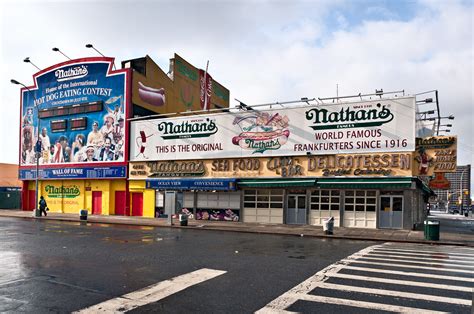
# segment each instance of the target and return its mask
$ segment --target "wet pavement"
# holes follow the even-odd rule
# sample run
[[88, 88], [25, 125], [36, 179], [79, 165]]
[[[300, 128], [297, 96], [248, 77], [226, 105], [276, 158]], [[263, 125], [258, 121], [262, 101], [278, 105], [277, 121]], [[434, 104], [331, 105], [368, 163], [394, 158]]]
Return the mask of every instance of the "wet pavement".
[[226, 271], [225, 275], [206, 281], [163, 299], [138, 308], [134, 312], [149, 312], [176, 313], [191, 312], [214, 313], [250, 313], [259, 309], [276, 297], [321, 269], [376, 242], [300, 237], [289, 237], [285, 235], [256, 235], [252, 233], [235, 233], [193, 228], [171, 228], [38, 219], [0, 217], [0, 264], [0, 312], [51, 313], [66, 313], [82, 309], [171, 278], [204, 268]]
[[[447, 217], [434, 216], [431, 218], [441, 220], [440, 241], [430, 241], [424, 240], [424, 232], [417, 230], [398, 230], [378, 229], [350, 228], [334, 227], [334, 235], [325, 235], [321, 226], [250, 223], [189, 220], [187, 227], [181, 227], [177, 219], [173, 219], [173, 225], [169, 225], [166, 219], [122, 216], [102, 216], [90, 215], [87, 221], [97, 223], [114, 224], [176, 228], [223, 231], [266, 234], [283, 234], [288, 235], [340, 239], [388, 241], [453, 245], [474, 246], [474, 219], [463, 217], [456, 221]], [[40, 220], [54, 220], [79, 222], [79, 216], [72, 214], [49, 213], [47, 217], [41, 217]], [[12, 217], [32, 219], [39, 219], [33, 217], [32, 212], [13, 210], [0, 210], [0, 217]]]

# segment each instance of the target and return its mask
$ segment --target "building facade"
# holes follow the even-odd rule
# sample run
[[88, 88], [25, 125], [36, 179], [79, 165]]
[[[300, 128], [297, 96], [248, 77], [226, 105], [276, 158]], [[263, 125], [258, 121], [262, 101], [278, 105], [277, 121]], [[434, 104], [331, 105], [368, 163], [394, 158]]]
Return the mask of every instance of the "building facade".
[[195, 219], [321, 225], [324, 218], [335, 217], [337, 226], [370, 228], [410, 228], [422, 222], [425, 216], [425, 204], [432, 191], [414, 176], [415, 161], [414, 98], [403, 98], [329, 105], [322, 107], [311, 106], [288, 108], [277, 110], [258, 110], [132, 121], [130, 137], [137, 140], [131, 146], [129, 179], [141, 204], [155, 205], [158, 213], [171, 214], [177, 212], [191, 213]]
[[21, 106], [19, 178], [23, 181], [22, 197], [24, 210], [33, 210], [37, 204], [35, 184], [38, 180], [38, 194], [46, 199], [51, 212], [77, 213], [82, 209], [89, 209], [92, 214], [125, 214], [129, 212], [128, 199], [127, 165], [128, 147], [128, 126], [125, 122], [130, 112], [130, 93], [131, 73], [130, 69], [112, 70], [114, 59], [102, 57], [72, 60], [49, 67], [33, 75], [34, 85], [21, 89]]
[[447, 185], [442, 189], [434, 189], [434, 191], [437, 196], [431, 203], [438, 206], [440, 209], [444, 210], [459, 208], [459, 212], [461, 212], [460, 208], [467, 209], [471, 206], [471, 202], [470, 198], [471, 192], [470, 188], [471, 184], [471, 165], [458, 165], [455, 172], [444, 173], [444, 177], [447, 181]]

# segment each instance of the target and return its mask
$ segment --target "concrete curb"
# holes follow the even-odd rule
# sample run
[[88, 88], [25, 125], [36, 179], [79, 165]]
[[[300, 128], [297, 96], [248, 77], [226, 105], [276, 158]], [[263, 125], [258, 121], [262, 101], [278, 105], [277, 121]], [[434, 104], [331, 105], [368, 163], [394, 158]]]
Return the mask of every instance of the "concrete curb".
[[[246, 233], [263, 234], [304, 237], [322, 238], [329, 239], [344, 239], [358, 241], [390, 242], [403, 243], [412, 243], [436, 245], [446, 245], [457, 246], [474, 247], [474, 243], [470, 244], [470, 243], [447, 241], [438, 241], [416, 240], [378, 237], [375, 238], [369, 237], [346, 235], [331, 235], [308, 233], [304, 233], [304, 231], [298, 230], [291, 232], [288, 230], [280, 230], [274, 229], [258, 230], [254, 228], [250, 230], [247, 230], [234, 226], [225, 227], [217, 225], [214, 226], [205, 224], [205, 223], [197, 225], [191, 224], [187, 226], [181, 226], [177, 224], [170, 225], [166, 224], [157, 224], [152, 222], [148, 223], [146, 220], [140, 221], [125, 221], [101, 219], [101, 218], [89, 216], [87, 221], [83, 221], [78, 218], [70, 217], [58, 217], [50, 216], [38, 218], [33, 216], [13, 215], [7, 215], [3, 212], [0, 212], [0, 217], [15, 218], [34, 220], [46, 220], [72, 222], [80, 222], [123, 225], [152, 227], [161, 228], [173, 228], [199, 230], [217, 231], [222, 232], [233, 232]], [[337, 232], [337, 227], [334, 231]]]

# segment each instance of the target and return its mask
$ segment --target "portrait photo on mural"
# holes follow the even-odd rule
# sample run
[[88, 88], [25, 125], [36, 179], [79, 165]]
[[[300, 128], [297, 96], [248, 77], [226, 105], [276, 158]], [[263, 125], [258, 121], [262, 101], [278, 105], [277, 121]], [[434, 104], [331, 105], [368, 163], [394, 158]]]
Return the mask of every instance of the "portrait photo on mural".
[[125, 84], [125, 79], [123, 75], [107, 77], [108, 64], [100, 64], [88, 63], [83, 65], [73, 64], [50, 70], [37, 78], [38, 88], [23, 90], [23, 104], [21, 122], [21, 135], [20, 164], [24, 166], [36, 164], [35, 149], [39, 154], [39, 165], [56, 164], [71, 164], [95, 162], [123, 162], [125, 145], [125, 123], [126, 113], [124, 92]]

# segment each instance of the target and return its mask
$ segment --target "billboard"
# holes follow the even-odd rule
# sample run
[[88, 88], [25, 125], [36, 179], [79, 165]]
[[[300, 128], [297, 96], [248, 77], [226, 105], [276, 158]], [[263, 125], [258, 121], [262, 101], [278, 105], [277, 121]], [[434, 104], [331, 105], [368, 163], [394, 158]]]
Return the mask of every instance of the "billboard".
[[[36, 165], [35, 150], [39, 150], [39, 163], [43, 172], [52, 178], [59, 177], [90, 177], [103, 177], [101, 173], [109, 173], [108, 169], [115, 169], [113, 176], [120, 174], [126, 175], [126, 157], [128, 153], [128, 130], [125, 121], [129, 113], [129, 79], [130, 73], [128, 69], [112, 71], [113, 59], [100, 57], [71, 60], [45, 69], [34, 75], [34, 86], [23, 88], [21, 92], [20, 155], [20, 178], [27, 179], [37, 176], [32, 166]], [[52, 172], [47, 169], [57, 169]], [[78, 173], [77, 168], [82, 168]]]
[[[195, 67], [176, 54], [171, 61], [171, 71], [169, 77], [149, 56], [143, 57], [142, 71], [134, 70], [132, 89], [132, 102], [136, 105], [157, 113], [171, 113], [229, 107], [229, 91], [223, 86], [213, 79], [211, 75], [205, 71]], [[134, 60], [124, 63], [132, 65]]]
[[457, 136], [434, 136], [432, 137], [416, 138], [416, 154], [414, 155], [415, 175], [418, 176], [431, 176], [436, 173], [445, 172], [456, 172], [457, 156]]
[[245, 157], [314, 155], [390, 152], [410, 152], [415, 150], [415, 97], [400, 98], [350, 103], [342, 103], [312, 106], [286, 108], [278, 110], [256, 110], [239, 112], [136, 121], [131, 122], [131, 161], [162, 160], [181, 160], [201, 158], [207, 159]]

